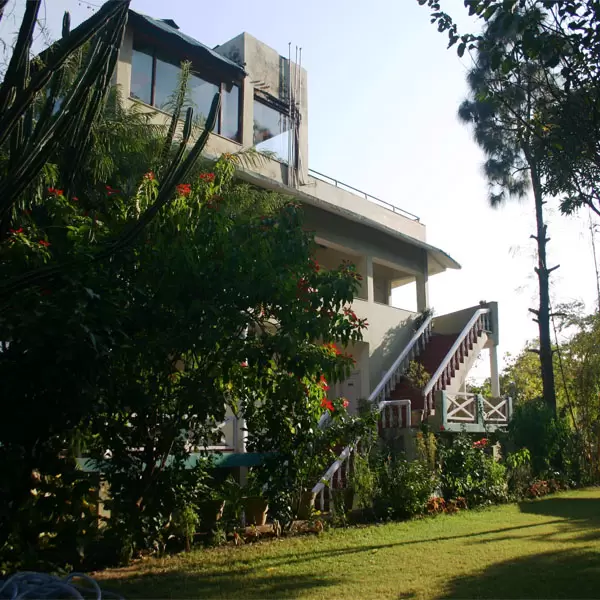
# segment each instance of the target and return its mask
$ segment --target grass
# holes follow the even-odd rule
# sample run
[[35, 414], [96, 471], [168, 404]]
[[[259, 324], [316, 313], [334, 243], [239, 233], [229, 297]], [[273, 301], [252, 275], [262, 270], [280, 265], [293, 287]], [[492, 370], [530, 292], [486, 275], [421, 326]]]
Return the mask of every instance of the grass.
[[116, 591], [128, 598], [324, 598], [328, 599], [401, 598], [600, 598], [600, 488], [568, 492], [538, 500], [445, 516], [378, 526], [332, 530], [318, 536], [292, 538], [237, 547], [224, 547], [138, 563], [130, 567], [95, 574], [104, 589]]

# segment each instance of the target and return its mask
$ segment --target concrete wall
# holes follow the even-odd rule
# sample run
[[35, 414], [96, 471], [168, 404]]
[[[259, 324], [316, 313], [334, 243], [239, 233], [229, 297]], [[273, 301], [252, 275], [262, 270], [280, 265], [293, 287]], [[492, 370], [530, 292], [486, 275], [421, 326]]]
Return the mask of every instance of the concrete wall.
[[[206, 152], [211, 156], [218, 156], [224, 152], [234, 153], [253, 146], [253, 107], [255, 90], [261, 90], [282, 101], [286, 100], [288, 72], [288, 60], [249, 34], [243, 33], [216, 48], [217, 52], [243, 65], [248, 74], [243, 81], [241, 94], [242, 116], [242, 136], [241, 145], [213, 133]], [[300, 69], [300, 112], [299, 147], [300, 158], [299, 191], [327, 206], [344, 210], [422, 241], [426, 240], [426, 230], [424, 225], [392, 211], [352, 192], [308, 175], [308, 79], [305, 69]], [[130, 99], [131, 60], [133, 44], [133, 30], [128, 26], [113, 79], [119, 85], [124, 99]], [[288, 182], [288, 170], [286, 165], [272, 159], [263, 159], [259, 164], [245, 167], [251, 172], [270, 182], [273, 187], [285, 187]], [[167, 120], [166, 114], [158, 112], [155, 122], [160, 123]], [[290, 77], [294, 80], [297, 67], [292, 61]], [[144, 106], [142, 102], [130, 100]], [[156, 110], [151, 106], [147, 110]]]
[[461, 332], [473, 316], [475, 311], [481, 308], [479, 305], [444, 315], [435, 317], [433, 327], [434, 333], [443, 334], [455, 334]]
[[373, 202], [352, 192], [336, 186], [315, 177], [310, 176], [306, 185], [302, 186], [302, 192], [315, 197], [325, 199], [328, 203], [351, 211], [362, 216], [422, 241], [426, 241], [426, 228], [422, 223], [411, 219]]
[[368, 320], [369, 327], [362, 337], [369, 345], [369, 388], [371, 392], [387, 371], [411, 338], [413, 333], [410, 324], [416, 315], [416, 313], [380, 304], [356, 299], [352, 306], [358, 316]]

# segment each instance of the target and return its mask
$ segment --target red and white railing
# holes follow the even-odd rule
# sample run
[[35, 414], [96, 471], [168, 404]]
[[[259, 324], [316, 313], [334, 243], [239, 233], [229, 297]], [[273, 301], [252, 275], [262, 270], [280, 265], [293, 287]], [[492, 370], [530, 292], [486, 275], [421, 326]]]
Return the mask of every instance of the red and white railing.
[[[381, 413], [379, 429], [391, 427], [395, 424], [399, 427], [411, 427], [411, 405], [410, 400], [387, 400], [388, 395], [392, 392], [408, 368], [411, 361], [418, 356], [425, 347], [432, 334], [432, 315], [428, 315], [406, 346], [368, 398], [368, 402], [373, 405], [375, 410]], [[345, 447], [338, 457], [313, 488], [312, 492], [315, 497], [315, 505], [318, 510], [325, 510], [325, 489], [334, 488], [347, 480], [350, 463], [349, 458], [358, 445], [359, 439]], [[320, 426], [324, 425], [327, 421], [322, 418]]]
[[469, 353], [477, 342], [482, 333], [491, 331], [491, 312], [489, 308], [482, 308], [477, 310], [462, 331], [440, 365], [423, 390], [423, 394], [425, 401], [424, 406], [429, 413], [434, 409], [434, 396], [437, 391], [445, 390]]

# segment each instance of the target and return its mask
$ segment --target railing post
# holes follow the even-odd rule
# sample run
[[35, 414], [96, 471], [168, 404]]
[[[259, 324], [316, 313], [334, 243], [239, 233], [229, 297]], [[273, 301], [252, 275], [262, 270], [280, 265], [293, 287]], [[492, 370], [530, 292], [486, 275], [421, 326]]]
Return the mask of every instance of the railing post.
[[506, 402], [507, 422], [512, 418], [513, 410], [513, 404], [512, 397], [507, 397]]
[[483, 397], [478, 393], [475, 400], [476, 404], [476, 421], [483, 429], [485, 421], [485, 417]]

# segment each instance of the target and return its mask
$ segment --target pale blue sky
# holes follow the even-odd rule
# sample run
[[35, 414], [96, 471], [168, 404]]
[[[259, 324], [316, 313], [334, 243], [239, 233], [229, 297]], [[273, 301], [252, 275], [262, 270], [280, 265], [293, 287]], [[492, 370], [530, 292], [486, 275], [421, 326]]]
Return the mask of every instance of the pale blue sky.
[[[353, 0], [307, 0], [294, 4], [240, 0], [226, 0], [210, 4], [186, 0], [133, 0], [131, 7], [154, 17], [174, 19], [183, 31], [210, 46], [220, 44], [245, 30], [287, 57], [289, 43], [303, 47], [302, 60], [308, 74], [309, 130], [309, 166], [419, 215], [427, 227], [428, 241], [449, 253], [464, 267], [430, 279], [430, 303], [439, 314], [473, 305], [484, 299], [500, 302], [501, 353], [518, 351], [537, 331], [526, 310], [536, 302], [537, 285], [533, 277], [534, 247], [529, 237], [534, 230], [531, 201], [511, 204], [496, 211], [486, 205], [486, 184], [481, 174], [482, 155], [471, 139], [469, 130], [456, 119], [456, 108], [466, 94], [465, 74], [470, 60], [445, 49], [446, 40], [429, 22], [427, 11], [414, 0], [372, 0], [367, 4]], [[562, 264], [553, 280], [553, 295], [556, 303], [581, 298], [593, 309], [596, 288], [586, 219], [562, 218], [549, 206], [550, 262]], [[70, 10], [75, 25], [95, 10], [82, 0], [46, 0], [47, 25], [51, 33], [58, 36], [63, 10]], [[0, 38], [9, 40], [15, 24], [8, 18], [0, 27]], [[460, 15], [464, 12], [461, 0], [446, 0], [446, 5]], [[476, 373], [482, 377], [487, 370], [482, 366]]]

